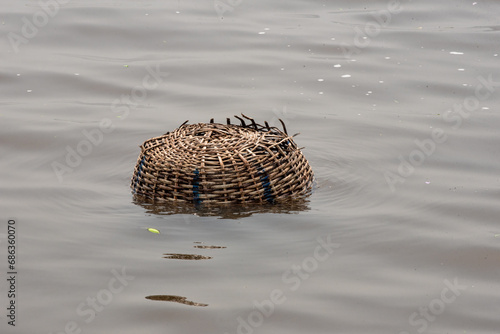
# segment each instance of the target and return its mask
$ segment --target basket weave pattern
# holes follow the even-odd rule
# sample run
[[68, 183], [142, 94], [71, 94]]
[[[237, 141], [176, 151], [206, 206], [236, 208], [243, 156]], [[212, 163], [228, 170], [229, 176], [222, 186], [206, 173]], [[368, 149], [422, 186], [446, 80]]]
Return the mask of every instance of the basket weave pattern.
[[141, 153], [138, 159], [131, 182], [132, 193], [157, 201], [186, 201], [198, 204], [222, 203], [277, 202], [296, 197], [306, 197], [311, 191], [313, 180], [313, 172], [308, 162], [293, 140], [287, 133], [283, 123], [284, 132], [275, 127], [257, 124], [254, 120], [243, 115], [252, 122], [248, 126], [242, 118], [236, 117], [241, 121], [241, 125], [230, 124], [229, 118], [227, 124], [213, 123], [184, 124], [174, 131], [148, 140], [141, 146]]

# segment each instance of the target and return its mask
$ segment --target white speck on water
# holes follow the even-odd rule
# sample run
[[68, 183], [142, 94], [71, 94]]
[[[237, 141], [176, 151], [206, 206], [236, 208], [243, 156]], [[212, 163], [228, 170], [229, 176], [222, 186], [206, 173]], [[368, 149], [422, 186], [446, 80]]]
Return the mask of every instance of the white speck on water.
[[430, 181], [425, 181], [426, 184], [430, 184]]
[[17, 76], [21, 76], [20, 72], [19, 74], [18, 72]]
[[458, 71], [465, 71], [465, 69], [461, 68], [459, 68]]
[[463, 52], [451, 51], [450, 54], [453, 55], [463, 55], [464, 53]]
[[387, 60], [392, 58], [388, 56], [384, 58], [387, 59]]
[[480, 109], [484, 110], [488, 110], [491, 108], [487, 107], [483, 107]]
[[33, 91], [30, 89], [28, 89], [27, 92], [30, 93]]
[[177, 11], [174, 13], [179, 14], [180, 14], [180, 11]]
[[325, 93], [321, 91], [320, 90], [319, 94], [322, 95]]
[[149, 14], [150, 13], [145, 13], [145, 16], [148, 16]]
[[349, 78], [352, 76], [350, 74], [346, 74], [341, 76], [343, 78]]
[[269, 28], [264, 28], [265, 31], [269, 31], [271, 29]]
[[325, 80], [321, 78], [320, 78], [318, 79], [317, 80], [317, 81], [322, 82]]
[[339, 68], [341, 67], [341, 64], [336, 64], [332, 67]]
[[380, 80], [379, 83], [384, 83], [384, 81], [382, 80]]
[[281, 68], [281, 71], [284, 71], [285, 69], [286, 68]]
[[74, 73], [75, 76], [79, 76], [81, 74], [77, 73]]
[[266, 34], [266, 32], [264, 31], [262, 31], [257, 34], [261, 35]]
[[331, 40], [335, 40], [335, 38], [331, 38]]

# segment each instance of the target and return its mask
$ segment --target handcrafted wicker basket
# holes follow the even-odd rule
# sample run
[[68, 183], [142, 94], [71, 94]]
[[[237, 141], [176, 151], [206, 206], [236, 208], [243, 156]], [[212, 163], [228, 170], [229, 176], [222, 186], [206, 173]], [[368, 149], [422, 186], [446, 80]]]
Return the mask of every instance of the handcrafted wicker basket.
[[283, 131], [271, 126], [257, 124], [252, 118], [242, 115], [249, 124], [242, 118], [235, 116], [241, 123], [240, 125], [230, 124], [229, 117], [226, 124], [214, 123], [213, 118], [209, 123], [187, 124], [187, 121], [174, 131], [148, 140], [141, 147], [141, 153], [138, 159], [131, 182], [132, 193], [160, 202], [177, 201], [185, 201], [197, 204], [267, 202], [273, 203], [295, 198], [303, 198], [311, 193], [313, 181], [313, 172], [308, 162], [293, 140], [287, 133], [285, 125], [281, 120]]

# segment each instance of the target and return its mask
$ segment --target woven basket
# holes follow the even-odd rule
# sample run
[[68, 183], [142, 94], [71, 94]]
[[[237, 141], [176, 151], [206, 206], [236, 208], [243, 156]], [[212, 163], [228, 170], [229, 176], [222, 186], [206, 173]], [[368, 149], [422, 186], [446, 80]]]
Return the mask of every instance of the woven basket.
[[239, 125], [230, 124], [229, 117], [226, 124], [214, 123], [212, 119], [209, 123], [187, 124], [187, 121], [174, 131], [148, 140], [141, 147], [141, 153], [138, 159], [131, 182], [132, 192], [136, 195], [151, 199], [157, 202], [191, 202], [195, 204], [234, 203], [273, 203], [295, 198], [303, 198], [311, 193], [313, 181], [313, 172], [308, 162], [293, 140], [287, 133], [284, 123], [280, 120], [283, 126], [283, 132], [275, 127], [270, 127], [266, 121], [264, 125], [257, 124], [252, 118], [242, 115], [245, 119], [235, 116], [240, 121]]

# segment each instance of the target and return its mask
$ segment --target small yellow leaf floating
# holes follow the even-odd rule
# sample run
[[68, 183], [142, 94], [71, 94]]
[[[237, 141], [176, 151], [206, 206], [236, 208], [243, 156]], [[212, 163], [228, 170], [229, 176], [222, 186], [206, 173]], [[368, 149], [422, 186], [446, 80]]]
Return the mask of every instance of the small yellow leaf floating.
[[160, 231], [156, 229], [152, 228], [148, 228], [148, 231], [152, 233], [160, 234]]

